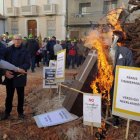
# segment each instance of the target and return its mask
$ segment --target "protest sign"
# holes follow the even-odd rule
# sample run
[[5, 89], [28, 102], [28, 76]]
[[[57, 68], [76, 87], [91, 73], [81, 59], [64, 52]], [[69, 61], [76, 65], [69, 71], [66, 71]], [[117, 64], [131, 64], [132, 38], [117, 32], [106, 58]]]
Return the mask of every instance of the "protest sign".
[[64, 82], [65, 78], [65, 64], [66, 54], [66, 50], [62, 50], [58, 52], [57, 55], [57, 60], [56, 73], [56, 81], [59, 82]]
[[56, 61], [54, 60], [50, 60], [49, 63], [49, 67], [55, 67], [56, 69]]
[[115, 83], [114, 91], [113, 106], [113, 114], [118, 116], [125, 117], [125, 118], [135, 120], [140, 121], [140, 68], [132, 67], [121, 66], [117, 66], [116, 68]]
[[101, 95], [89, 94], [84, 94], [83, 99], [83, 120], [85, 125], [93, 126], [97, 127], [101, 127]]
[[55, 110], [47, 113], [35, 116], [34, 115], [35, 122], [36, 120], [37, 125], [40, 129], [40, 127], [45, 127], [52, 126], [65, 123], [73, 120], [77, 119], [78, 117], [69, 113], [65, 108], [62, 108]]
[[50, 67], [44, 67], [43, 70], [43, 88], [58, 88], [58, 87], [55, 81], [55, 76], [56, 68]]

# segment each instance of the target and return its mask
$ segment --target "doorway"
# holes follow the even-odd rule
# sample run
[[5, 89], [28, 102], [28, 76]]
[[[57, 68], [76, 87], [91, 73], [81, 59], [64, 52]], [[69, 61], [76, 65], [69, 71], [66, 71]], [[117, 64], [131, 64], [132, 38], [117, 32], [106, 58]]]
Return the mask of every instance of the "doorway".
[[28, 20], [27, 24], [28, 32], [28, 37], [31, 33], [33, 36], [33, 37], [37, 37], [37, 21], [35, 20]]

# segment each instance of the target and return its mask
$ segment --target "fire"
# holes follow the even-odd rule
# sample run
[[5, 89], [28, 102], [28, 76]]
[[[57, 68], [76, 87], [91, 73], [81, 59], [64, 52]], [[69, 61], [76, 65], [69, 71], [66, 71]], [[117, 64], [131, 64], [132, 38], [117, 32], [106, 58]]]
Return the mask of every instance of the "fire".
[[91, 88], [93, 89], [93, 93], [97, 94], [99, 93], [103, 94], [105, 93], [109, 94], [110, 92], [110, 90], [112, 86], [113, 80], [112, 67], [109, 63], [107, 59], [107, 57], [105, 53], [105, 46], [102, 38], [100, 33], [97, 31], [93, 31], [87, 38], [86, 43], [90, 45], [96, 49], [98, 53], [98, 73], [96, 78], [91, 84]]
[[[102, 33], [98, 30], [99, 31], [95, 30], [94, 31], [90, 33], [86, 40], [86, 45], [87, 45], [91, 46], [97, 50], [98, 56], [98, 73], [96, 78], [91, 84], [91, 88], [93, 89], [93, 93], [97, 94], [100, 93], [104, 95], [103, 97], [105, 97], [109, 102], [110, 98], [110, 89], [112, 88], [113, 80], [114, 82], [113, 70], [113, 66], [111, 65], [110, 64], [108, 60], [109, 53], [107, 54], [105, 53], [106, 49], [105, 40], [103, 37], [103, 33]], [[123, 31], [121, 27], [121, 22], [120, 20], [121, 16], [120, 16], [123, 11], [122, 7], [117, 9], [113, 10], [112, 11], [108, 13], [107, 18], [108, 22], [114, 27], [114, 31], [115, 30]], [[108, 36], [110, 38], [112, 39], [112, 30], [107, 33], [111, 35], [110, 37]], [[111, 44], [110, 45], [111, 47]]]
[[[121, 18], [123, 17], [121, 17], [123, 13], [124, 8], [118, 8], [116, 9], [115, 9], [111, 11], [107, 14], [107, 19], [108, 23], [110, 23], [114, 28], [114, 30], [118, 30], [123, 32], [124, 34], [125, 39], [126, 37], [125, 31], [124, 33], [121, 26]], [[118, 43], [119, 46], [122, 46], [122, 43]]]
[[121, 12], [122, 14], [123, 9], [121, 8], [117, 8], [119, 9], [115, 9], [111, 11], [107, 14], [107, 20], [114, 28], [116, 30], [122, 31], [121, 25], [119, 20], [120, 16]]

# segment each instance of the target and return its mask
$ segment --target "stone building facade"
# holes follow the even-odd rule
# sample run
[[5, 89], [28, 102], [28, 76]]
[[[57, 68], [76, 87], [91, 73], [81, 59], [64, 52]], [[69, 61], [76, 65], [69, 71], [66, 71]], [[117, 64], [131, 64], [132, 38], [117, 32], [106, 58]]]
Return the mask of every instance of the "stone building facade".
[[56, 36], [57, 39], [65, 39], [66, 33], [65, 23], [66, 11], [66, 1], [64, 0], [18, 0], [5, 0], [4, 6], [5, 11], [5, 15], [7, 18], [7, 31], [11, 34], [19, 33], [23, 35], [24, 36], [28, 36], [29, 34], [33, 34], [34, 36], [38, 36], [41, 34], [42, 37], [47, 37]]

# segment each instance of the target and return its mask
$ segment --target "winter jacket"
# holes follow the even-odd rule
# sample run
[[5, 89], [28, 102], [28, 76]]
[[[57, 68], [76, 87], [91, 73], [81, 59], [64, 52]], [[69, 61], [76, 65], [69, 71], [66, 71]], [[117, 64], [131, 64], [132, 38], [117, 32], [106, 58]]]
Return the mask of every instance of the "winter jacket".
[[32, 57], [36, 56], [37, 51], [39, 50], [39, 46], [38, 42], [34, 39], [29, 39], [26, 44], [23, 44], [27, 46], [26, 47], [29, 52], [31, 56]]
[[70, 46], [68, 53], [68, 55], [73, 56], [77, 55], [76, 54], [76, 50], [75, 46]]
[[120, 47], [117, 46], [116, 52], [115, 55], [115, 65], [129, 66], [133, 66], [133, 58], [132, 51], [127, 48], [122, 46]]
[[47, 44], [46, 48], [50, 55], [54, 55], [54, 46], [56, 43], [56, 41], [54, 40], [50, 40]]
[[[21, 46], [17, 48], [13, 45], [11, 47], [7, 48], [5, 56], [5, 60], [16, 66], [25, 70], [26, 72], [30, 67], [30, 54], [27, 49]], [[27, 75], [21, 75], [20, 73], [16, 72], [13, 71], [14, 76], [15, 77], [11, 79], [5, 78], [4, 84], [8, 84], [6, 83], [12, 81], [13, 87], [22, 87], [26, 85], [27, 77]]]
[[62, 46], [59, 44], [55, 44], [54, 47], [54, 55], [57, 55], [57, 51], [58, 52], [62, 50]]

